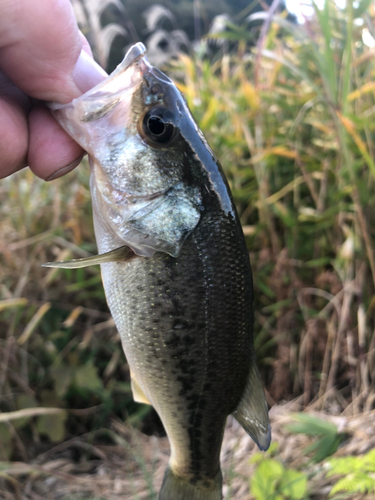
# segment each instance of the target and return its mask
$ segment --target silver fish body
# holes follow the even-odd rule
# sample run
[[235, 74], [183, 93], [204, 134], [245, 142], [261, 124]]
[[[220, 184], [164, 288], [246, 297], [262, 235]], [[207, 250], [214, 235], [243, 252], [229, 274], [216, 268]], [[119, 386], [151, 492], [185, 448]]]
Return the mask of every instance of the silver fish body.
[[159, 414], [171, 444], [171, 456], [160, 494], [160, 500], [217, 500], [221, 498], [220, 450], [227, 416], [233, 414], [262, 450], [269, 448], [270, 434], [267, 407], [255, 362], [253, 342], [253, 287], [248, 252], [229, 188], [219, 164], [193, 119], [183, 98], [171, 80], [147, 62], [142, 43], [131, 48], [123, 62], [107, 80], [69, 105], [55, 107], [54, 113], [60, 123], [89, 152], [92, 171], [91, 180], [96, 238], [100, 254], [109, 253], [122, 246], [128, 247], [132, 257], [101, 263], [103, 282], [109, 307], [121, 336], [123, 347], [131, 370], [133, 391], [136, 400], [151, 403]]

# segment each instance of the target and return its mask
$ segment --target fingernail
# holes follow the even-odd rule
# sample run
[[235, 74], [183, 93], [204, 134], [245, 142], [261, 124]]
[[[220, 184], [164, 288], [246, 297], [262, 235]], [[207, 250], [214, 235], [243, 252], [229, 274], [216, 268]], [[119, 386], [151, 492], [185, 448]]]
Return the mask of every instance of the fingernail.
[[102, 67], [94, 61], [83, 49], [81, 52], [73, 71], [73, 79], [75, 84], [83, 94], [105, 79], [108, 75]]
[[79, 164], [86, 153], [82, 154], [78, 158], [68, 165], [64, 167], [63, 167], [56, 171], [49, 177], [45, 180], [48, 182], [58, 178], [66, 174], [72, 170], [79, 165]]

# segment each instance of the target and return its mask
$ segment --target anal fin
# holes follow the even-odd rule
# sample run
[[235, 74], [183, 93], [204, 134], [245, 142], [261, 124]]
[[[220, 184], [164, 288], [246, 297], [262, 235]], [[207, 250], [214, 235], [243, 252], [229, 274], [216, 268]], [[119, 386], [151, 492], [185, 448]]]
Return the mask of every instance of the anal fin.
[[271, 437], [271, 431], [266, 400], [264, 390], [255, 361], [253, 359], [243, 395], [241, 400], [237, 408], [233, 413], [234, 418], [238, 421], [243, 428], [257, 444], [260, 450], [266, 451], [270, 445]]
[[131, 379], [131, 387], [134, 401], [139, 402], [137, 403], [142, 403], [146, 404], [151, 405], [151, 404], [148, 399], [144, 393], [144, 392], [135, 378], [133, 373], [134, 372], [130, 371]]

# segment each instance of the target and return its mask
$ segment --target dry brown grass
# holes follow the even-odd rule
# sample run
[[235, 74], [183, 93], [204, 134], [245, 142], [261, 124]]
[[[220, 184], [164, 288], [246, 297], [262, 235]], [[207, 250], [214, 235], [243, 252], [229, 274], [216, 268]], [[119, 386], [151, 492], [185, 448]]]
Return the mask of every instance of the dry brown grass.
[[[160, 486], [169, 456], [168, 439], [146, 436], [116, 420], [112, 420], [105, 445], [99, 433], [79, 436], [56, 446], [44, 453], [39, 454], [28, 463], [18, 462], [1, 468], [3, 490], [0, 494], [0, 500], [72, 500], [91, 499], [120, 500], [153, 499]], [[297, 400], [287, 405], [273, 407], [270, 413], [274, 441], [279, 446], [274, 455], [284, 466], [308, 471], [309, 477], [308, 499], [321, 500], [328, 498], [334, 479], [326, 479], [327, 461], [312, 465], [304, 449], [313, 441], [308, 436], [289, 433], [285, 427], [293, 421], [293, 411], [302, 408]], [[252, 500], [249, 490], [249, 482], [255, 467], [250, 458], [258, 451], [253, 442], [234, 419], [230, 418], [227, 425], [221, 456], [224, 479], [224, 499], [239, 500]], [[351, 417], [343, 415], [336, 417], [320, 413], [311, 413], [317, 417], [333, 422], [346, 437], [334, 456], [340, 457], [364, 454], [375, 447], [375, 411]], [[365, 500], [373, 497], [364, 495], [352, 495], [351, 500]]]

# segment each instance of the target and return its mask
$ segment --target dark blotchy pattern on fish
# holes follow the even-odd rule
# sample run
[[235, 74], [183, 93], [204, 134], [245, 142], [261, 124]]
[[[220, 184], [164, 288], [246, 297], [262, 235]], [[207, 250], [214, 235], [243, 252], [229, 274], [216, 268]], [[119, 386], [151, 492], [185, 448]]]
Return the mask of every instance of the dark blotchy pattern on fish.
[[[216, 197], [212, 196], [195, 231], [187, 239], [178, 258], [157, 252], [152, 258], [136, 259], [128, 264], [109, 264], [115, 268], [109, 283], [107, 273], [103, 273], [107, 288], [113, 292], [108, 297], [110, 309], [116, 318], [122, 317], [125, 324], [119, 328], [128, 339], [124, 343], [127, 356], [138, 381], [162, 418], [168, 434], [173, 434], [178, 424], [183, 430], [178, 432], [187, 440], [188, 448], [183, 461], [178, 460], [178, 464], [183, 464], [183, 470], [175, 471], [195, 482], [204, 477], [212, 478], [218, 473], [220, 448], [226, 418], [238, 405], [243, 392], [252, 357], [252, 280], [248, 257], [239, 223], [230, 215], [224, 214]], [[173, 442], [181, 438], [177, 435]], [[123, 279], [119, 280], [119, 272]]]

